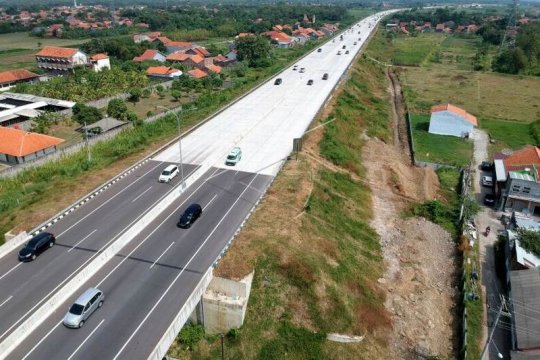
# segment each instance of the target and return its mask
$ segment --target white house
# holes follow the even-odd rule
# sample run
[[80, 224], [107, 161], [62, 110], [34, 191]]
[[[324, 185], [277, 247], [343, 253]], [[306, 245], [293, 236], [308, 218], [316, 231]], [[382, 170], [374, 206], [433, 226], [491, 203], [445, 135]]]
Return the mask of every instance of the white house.
[[36, 62], [38, 67], [48, 72], [49, 75], [63, 75], [73, 71], [74, 68], [78, 66], [86, 66], [88, 63], [88, 56], [83, 52], [78, 49], [72, 48], [63, 48], [50, 46], [46, 46], [35, 55]]
[[155, 67], [151, 67], [147, 68], [146, 72], [148, 76], [156, 78], [163, 78], [172, 79], [180, 77], [182, 75], [182, 71], [179, 70], [171, 67], [163, 66], [157, 66]]
[[101, 54], [96, 54], [90, 57], [90, 63], [94, 71], [97, 72], [101, 71], [103, 69], [109, 69], [109, 71], [111, 67], [110, 64], [110, 60], [108, 56], [100, 53]]
[[439, 104], [441, 105], [436, 105], [431, 108], [431, 115], [429, 129], [429, 133], [443, 135], [447, 135], [461, 137], [467, 137], [471, 134], [473, 129], [478, 125], [476, 117], [468, 113], [464, 110], [451, 104]]

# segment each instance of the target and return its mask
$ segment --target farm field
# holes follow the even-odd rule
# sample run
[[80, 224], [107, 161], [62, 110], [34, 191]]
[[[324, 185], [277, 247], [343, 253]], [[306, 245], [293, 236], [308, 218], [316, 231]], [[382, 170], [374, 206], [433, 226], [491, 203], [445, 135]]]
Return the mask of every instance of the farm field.
[[39, 38], [30, 36], [27, 32], [17, 32], [19, 33], [0, 34], [0, 71], [21, 68], [26, 68], [29, 70], [35, 70], [35, 62], [34, 55], [39, 49], [38, 43], [40, 43], [41, 47], [46, 46], [62, 46], [60, 47], [77, 46], [89, 40], [71, 39]]
[[410, 119], [413, 136], [416, 160], [460, 167], [469, 165], [473, 152], [473, 142], [469, 140], [457, 137], [432, 134], [428, 133], [430, 116], [428, 115], [411, 115]]

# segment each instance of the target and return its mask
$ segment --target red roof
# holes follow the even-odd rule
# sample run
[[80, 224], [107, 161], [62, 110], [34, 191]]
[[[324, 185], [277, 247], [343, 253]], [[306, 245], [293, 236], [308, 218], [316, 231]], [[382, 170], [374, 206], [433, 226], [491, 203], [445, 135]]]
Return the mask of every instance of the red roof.
[[47, 57], [66, 58], [70, 58], [77, 53], [78, 49], [72, 48], [65, 48], [49, 46], [46, 46], [40, 51], [36, 54], [36, 56]]
[[0, 84], [10, 83], [16, 81], [20, 80], [31, 79], [39, 77], [40, 76], [36, 74], [25, 69], [15, 69], [17, 70], [12, 70], [1, 72], [0, 73]]
[[181, 51], [177, 51], [168, 55], [166, 58], [167, 61], [178, 61], [182, 62], [185, 61], [191, 57], [192, 56]]
[[163, 66], [159, 66], [155, 67], [148, 67], [145, 72], [149, 75], [169, 75], [177, 72], [180, 70], [171, 67]]
[[205, 48], [201, 47], [196, 47], [191, 49], [196, 52], [199, 55], [203, 57], [206, 57], [210, 55], [210, 54]]
[[193, 44], [190, 42], [174, 41], [170, 41], [165, 44], [168, 47], [183, 47], [188, 48], [192, 46]]
[[458, 115], [464, 118], [469, 122], [475, 126], [478, 126], [477, 119], [476, 117], [468, 113], [464, 110], [456, 106], [449, 104], [442, 104], [438, 105], [434, 105], [431, 109], [431, 113], [443, 111], [448, 111]]
[[214, 73], [218, 73], [217, 74], [221, 73], [222, 69], [220, 66], [211, 64], [206, 66], [206, 69]]
[[204, 59], [202, 56], [198, 55], [193, 55], [192, 57], [191, 55], [191, 59], [194, 63], [198, 63], [197, 64], [205, 60]]
[[540, 148], [533, 146], [528, 146], [516, 151], [504, 159], [503, 161], [507, 170], [511, 167], [521, 166], [526, 165], [530, 166], [531, 165], [540, 165]]
[[153, 59], [159, 52], [158, 50], [151, 49], [147, 49], [143, 54], [134, 58], [133, 61], [138, 62], [140, 62]]
[[0, 143], [0, 153], [15, 156], [25, 156], [50, 147], [55, 146], [65, 141], [62, 139], [46, 135], [24, 131], [12, 128], [0, 127], [0, 137], [2, 140]]
[[189, 71], [188, 70], [188, 74], [193, 77], [198, 79], [203, 78], [207, 76], [207, 73], [199, 69], [194, 69]]
[[110, 58], [105, 54], [101, 53], [99, 53], [90, 57], [91, 62], [92, 61], [94, 61], [106, 59]]
[[444, 24], [440, 23], [442, 24], [437, 24], [436, 26], [436, 30], [444, 30]]

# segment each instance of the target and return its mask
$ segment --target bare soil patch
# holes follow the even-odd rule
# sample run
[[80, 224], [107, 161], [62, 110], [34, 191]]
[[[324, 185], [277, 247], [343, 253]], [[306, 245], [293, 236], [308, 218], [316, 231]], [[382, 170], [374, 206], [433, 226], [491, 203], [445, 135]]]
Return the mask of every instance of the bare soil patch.
[[445, 357], [454, 355], [454, 345], [452, 341], [454, 329], [454, 307], [456, 303], [455, 271], [456, 252], [454, 243], [450, 235], [439, 226], [420, 218], [405, 219], [401, 217], [402, 211], [413, 202], [420, 202], [437, 197], [439, 185], [437, 176], [433, 170], [428, 168], [418, 168], [407, 165], [408, 157], [396, 148], [373, 138], [365, 144], [363, 152], [363, 162], [368, 174], [372, 195], [374, 218], [371, 223], [380, 236], [385, 260], [387, 264], [385, 276], [377, 281], [386, 292], [386, 308], [392, 315], [393, 331], [390, 337], [389, 346], [392, 359], [401, 359], [416, 358], [416, 353], [420, 348], [423, 353]]

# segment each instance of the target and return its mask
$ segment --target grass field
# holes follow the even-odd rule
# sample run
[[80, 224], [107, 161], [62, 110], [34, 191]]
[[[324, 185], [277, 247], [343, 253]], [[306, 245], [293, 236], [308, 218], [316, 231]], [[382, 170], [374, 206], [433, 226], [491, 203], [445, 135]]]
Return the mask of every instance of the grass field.
[[485, 130], [495, 142], [491, 147], [491, 155], [505, 149], [513, 149], [520, 148], [526, 145], [535, 143], [534, 138], [531, 136], [529, 124], [521, 122], [487, 119], [480, 119], [480, 127]]
[[19, 32], [18, 33], [0, 34], [0, 71], [2, 71], [19, 68], [26, 68], [30, 70], [36, 70], [34, 55], [39, 49], [38, 43], [41, 43], [41, 47], [46, 46], [60, 46], [62, 47], [77, 46], [89, 40], [82, 40], [47, 38], [39, 38], [30, 36], [27, 32]]
[[428, 132], [429, 124], [429, 115], [411, 115], [411, 123], [416, 160], [460, 167], [468, 165], [471, 161], [473, 149], [473, 143], [471, 141], [457, 137], [431, 134]]

